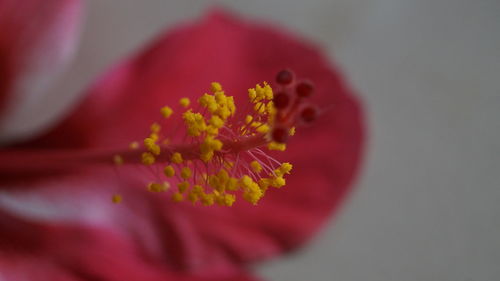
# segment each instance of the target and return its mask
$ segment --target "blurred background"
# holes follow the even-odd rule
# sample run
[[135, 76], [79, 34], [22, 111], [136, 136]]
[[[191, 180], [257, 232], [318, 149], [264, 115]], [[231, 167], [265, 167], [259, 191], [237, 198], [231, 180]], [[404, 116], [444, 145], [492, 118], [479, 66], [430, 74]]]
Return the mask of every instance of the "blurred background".
[[265, 279], [277, 281], [307, 280], [312, 281], [335, 280], [343, 281], [378, 280], [499, 280], [500, 270], [500, 0], [279, 0], [237, 1], [89, 0], [81, 45], [74, 62], [46, 101], [54, 106], [53, 112], [42, 111], [43, 106], [33, 109], [41, 117], [30, 121], [35, 126], [46, 125], [59, 116], [77, 97], [78, 93], [108, 66], [141, 47], [161, 31], [176, 24], [197, 19], [212, 5], [225, 7], [250, 19], [273, 22], [317, 43], [340, 68], [364, 102], [369, 132], [365, 161], [356, 187], [341, 211], [307, 247], [290, 256], [255, 267]]

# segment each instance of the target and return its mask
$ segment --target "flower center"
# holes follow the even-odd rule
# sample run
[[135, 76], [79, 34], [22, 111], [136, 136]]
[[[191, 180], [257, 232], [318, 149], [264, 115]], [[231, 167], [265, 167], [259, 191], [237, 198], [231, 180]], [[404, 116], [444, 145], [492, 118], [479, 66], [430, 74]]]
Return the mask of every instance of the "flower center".
[[[265, 82], [248, 90], [250, 105], [238, 112], [232, 96], [227, 96], [219, 83], [213, 82], [211, 86], [211, 94], [203, 94], [193, 106], [189, 98], [180, 98], [178, 106], [183, 125], [171, 123], [175, 113], [171, 106], [164, 106], [160, 111], [165, 123], [166, 132], [162, 130], [162, 123], [151, 124], [151, 133], [142, 141], [142, 147], [137, 141], [130, 144], [130, 152], [141, 152], [140, 162], [151, 170], [157, 180], [146, 185], [150, 192], [166, 192], [176, 184], [171, 196], [173, 201], [178, 202], [186, 200], [208, 206], [216, 204], [222, 206], [230, 206], [235, 202], [237, 194], [242, 194], [243, 199], [256, 205], [270, 187], [279, 188], [286, 184], [284, 176], [289, 173], [293, 166], [288, 163], [281, 163], [266, 153], [264, 147], [268, 150], [285, 151], [287, 139], [295, 133], [295, 126], [310, 122], [315, 115], [314, 108], [304, 101], [313, 93], [312, 83], [305, 81], [296, 81], [293, 73], [287, 69], [278, 73], [276, 80], [280, 92], [275, 96], [272, 88]], [[114, 162], [119, 165], [130, 161], [130, 153], [126, 155], [115, 155]], [[117, 194], [112, 201], [118, 202], [122, 200]], [[159, 164], [162, 168], [162, 173], [157, 172]]]

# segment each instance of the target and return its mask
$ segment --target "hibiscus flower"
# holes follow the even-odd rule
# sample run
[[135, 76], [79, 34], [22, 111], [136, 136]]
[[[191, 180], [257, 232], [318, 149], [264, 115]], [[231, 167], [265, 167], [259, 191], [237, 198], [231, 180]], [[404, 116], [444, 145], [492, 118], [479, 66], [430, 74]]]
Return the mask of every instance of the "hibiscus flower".
[[[340, 76], [316, 48], [291, 35], [265, 24], [242, 21], [223, 12], [213, 12], [198, 23], [182, 26], [161, 36], [148, 47], [110, 69], [86, 91], [84, 98], [67, 116], [42, 136], [4, 147], [0, 152], [0, 276], [12, 280], [253, 280], [244, 266], [293, 250], [308, 240], [339, 205], [349, 189], [360, 161], [363, 136], [360, 105]], [[150, 125], [158, 120], [159, 108], [167, 104], [173, 104], [186, 97], [194, 102], [215, 81], [220, 82], [227, 93], [233, 95], [237, 104], [248, 102], [247, 89], [260, 82], [272, 80], [276, 72], [285, 68], [293, 69], [299, 77], [309, 77], [315, 84], [314, 100], [318, 105], [332, 107], [316, 120], [314, 126], [299, 128], [288, 144], [287, 151], [278, 156], [280, 161], [293, 163], [294, 171], [287, 179], [286, 187], [268, 192], [255, 206], [245, 201], [237, 202], [231, 207], [204, 206], [187, 202], [174, 202], [164, 193], [152, 193], [144, 188], [145, 171], [135, 166], [117, 168], [106, 161], [100, 161], [103, 154], [109, 159], [118, 151], [126, 151], [130, 141], [143, 139], [149, 133]], [[41, 22], [35, 28], [27, 30], [23, 40], [34, 40], [25, 50], [10, 45], [17, 41], [0, 37], [0, 73], [7, 78], [0, 83], [1, 118], [6, 118], [17, 95], [31, 95], [36, 88], [21, 87], [27, 80], [26, 75], [42, 74], [26, 67], [46, 55], [48, 47], [58, 58], [57, 47], [35, 44], [51, 37], [54, 44], [63, 44], [69, 36], [52, 36], [59, 31], [72, 32], [77, 29], [67, 28], [68, 19], [61, 16], [79, 9], [79, 2], [67, 0], [36, 1], [32, 3], [48, 3], [44, 13], [37, 13], [29, 4], [17, 6], [19, 13], [9, 22], [0, 22], [0, 28], [16, 39], [12, 27], [25, 25], [36, 14]], [[124, 200], [119, 204], [112, 204], [109, 198], [118, 193]], [[8, 8], [0, 6], [0, 14]]]

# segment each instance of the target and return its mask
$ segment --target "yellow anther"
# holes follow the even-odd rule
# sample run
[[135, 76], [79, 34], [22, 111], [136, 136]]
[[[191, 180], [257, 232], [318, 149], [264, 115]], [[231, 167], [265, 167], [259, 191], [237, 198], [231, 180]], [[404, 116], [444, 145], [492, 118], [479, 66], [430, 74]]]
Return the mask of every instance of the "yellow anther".
[[202, 106], [207, 108], [208, 109], [210, 113], [214, 113], [217, 110], [218, 106], [214, 96], [208, 94], [204, 94], [203, 96], [198, 99], [198, 103]]
[[248, 93], [250, 101], [252, 102], [257, 98], [257, 94], [255, 89], [251, 88], [252, 89], [248, 89]]
[[222, 199], [221, 202], [223, 206], [232, 206], [235, 201], [235, 196], [231, 194], [224, 194], [221, 199]]
[[160, 111], [162, 115], [164, 118], [168, 118], [173, 114], [173, 110], [168, 106], [163, 106], [165, 107], [162, 107]]
[[230, 115], [231, 117], [231, 111], [227, 108], [229, 107], [223, 106], [219, 106], [218, 111], [217, 109], [216, 114], [222, 118], [224, 120], [226, 120]]
[[243, 175], [241, 179], [240, 178], [240, 183], [243, 187], [247, 188], [251, 188], [251, 187], [254, 183], [254, 181], [247, 175]]
[[216, 175], [210, 175], [208, 179], [208, 182], [211, 187], [216, 190], [221, 192], [224, 191], [225, 187], [224, 185], [219, 179]]
[[173, 177], [175, 175], [175, 171], [173, 167], [170, 165], [169, 165], [164, 168], [164, 172], [165, 176], [169, 177]]
[[142, 154], [142, 163], [146, 165], [151, 165], [155, 162], [155, 158], [153, 154], [149, 152], [145, 152], [143, 153]]
[[183, 179], [187, 179], [191, 177], [192, 173], [191, 169], [188, 167], [183, 167], [181, 171], [181, 176]]
[[178, 186], [178, 189], [180, 193], [184, 193], [189, 187], [189, 183], [186, 181], [182, 181], [184, 182], [180, 182], [177, 186]]
[[259, 162], [254, 160], [250, 164], [251, 167], [254, 172], [259, 173], [262, 171], [262, 167]]
[[248, 124], [250, 124], [253, 120], [253, 116], [249, 115], [246, 115], [245, 119], [245, 123]]
[[180, 192], [176, 192], [172, 194], [172, 200], [175, 202], [180, 202], [184, 200], [184, 198], [183, 194], [179, 193]]
[[151, 138], [155, 143], [159, 138], [158, 134], [153, 132], [153, 134], [152, 132], [149, 136], [150, 140]]
[[207, 125], [206, 133], [211, 136], [217, 136], [219, 132], [219, 129], [214, 127], [215, 126], [210, 125], [208, 127]]
[[119, 166], [123, 164], [124, 162], [123, 157], [120, 155], [117, 154], [113, 156], [113, 161], [115, 165]]
[[193, 203], [197, 202], [199, 199], [199, 194], [198, 196], [195, 192], [194, 194], [192, 191], [188, 193], [188, 200], [192, 202]]
[[221, 183], [225, 183], [229, 178], [229, 175], [226, 170], [222, 169], [217, 173], [217, 177]]
[[152, 124], [150, 128], [150, 129], [152, 133], [156, 133], [160, 132], [161, 128], [161, 126], [157, 123], [156, 122]]
[[226, 184], [226, 190], [232, 191], [236, 191], [238, 188], [238, 179], [236, 178], [230, 177], [232, 178], [229, 178]]
[[285, 162], [286, 163], [282, 163], [282, 164], [275, 172], [278, 176], [282, 176], [286, 174], [290, 174], [290, 170], [291, 171], [293, 167], [291, 163]]
[[223, 127], [224, 123], [224, 121], [219, 117], [215, 115], [214, 116], [213, 115], [209, 121], [210, 125], [217, 129]]
[[269, 101], [266, 105], [266, 109], [267, 113], [269, 116], [273, 116], [275, 115], [277, 111], [275, 107], [274, 108], [274, 104], [273, 101]]
[[256, 131], [259, 133], [265, 134], [265, 133], [269, 132], [270, 128], [267, 124], [262, 124], [261, 126], [257, 127]]
[[190, 99], [186, 97], [184, 97], [180, 99], [179, 102], [180, 105], [186, 108], [190, 105]]
[[118, 194], [114, 194], [112, 197], [112, 202], [116, 204], [117, 204], [121, 203], [123, 199], [122, 200], [122, 196]]
[[212, 82], [211, 85], [211, 91], [214, 93], [221, 91], [222, 91], [222, 87], [220, 83], [216, 82]]
[[262, 191], [265, 192], [269, 186], [270, 184], [270, 180], [267, 178], [261, 178], [258, 182], [258, 184]]
[[139, 148], [139, 143], [137, 141], [133, 141], [135, 142], [131, 142], [129, 145], [129, 147], [131, 150], [135, 150]]
[[204, 117], [199, 113], [193, 113], [191, 109], [183, 113], [183, 118], [187, 128], [188, 135], [193, 136], [200, 136], [202, 132], [206, 130], [207, 127], [205, 121]]
[[256, 183], [255, 186], [251, 186], [253, 187], [246, 190], [245, 190], [243, 195], [244, 199], [251, 203], [255, 205], [260, 200], [263, 195], [263, 193], [262, 191]]
[[296, 131], [296, 129], [297, 128], [294, 127], [290, 128], [289, 133], [290, 136], [294, 136]]
[[264, 83], [264, 95], [267, 100], [272, 100], [273, 98], [273, 91], [271, 87], [265, 82]]
[[266, 106], [265, 104], [261, 102], [257, 102], [256, 104], [255, 102], [254, 108], [255, 112], [261, 115], [265, 113], [266, 111]]
[[263, 87], [258, 84], [257, 84], [255, 88], [257, 97], [257, 101], [259, 101], [265, 99], [266, 99], [267, 95], [266, 86], [269, 87], [267, 84], [268, 83], [264, 83], [265, 86]]
[[151, 138], [147, 138], [145, 139], [144, 140], [144, 145], [148, 151], [155, 155], [159, 155], [160, 153], [160, 146], [159, 146], [154, 142], [157, 141]]
[[234, 114], [236, 110], [235, 101], [234, 103], [234, 98], [233, 96], [229, 96], [228, 98], [227, 96], [227, 107], [231, 114], [231, 116], [234, 115]]
[[206, 136], [204, 140], [200, 145], [200, 151], [201, 153], [200, 158], [205, 162], [207, 162], [211, 160], [214, 154], [214, 151], [218, 151], [222, 149], [223, 143], [219, 140], [213, 138], [213, 136]]
[[173, 153], [173, 154], [171, 158], [171, 162], [177, 164], [179, 164], [183, 162], [183, 159], [181, 154], [177, 152]]
[[201, 154], [200, 157], [201, 160], [207, 163], [208, 162], [213, 158], [214, 154], [214, 152], [212, 151], [208, 151], [206, 152]]
[[170, 187], [170, 183], [166, 182], [162, 182], [164, 183], [149, 183], [147, 187], [148, 191], [153, 192], [162, 192], [167, 191]]
[[268, 147], [269, 150], [273, 150], [284, 151], [286, 150], [286, 144], [282, 143], [272, 142], [270, 142], [267, 147]]
[[216, 101], [218, 105], [223, 106], [225, 106], [227, 103], [227, 98], [224, 92], [216, 92], [214, 95]]
[[200, 185], [194, 185], [191, 191], [191, 192], [195, 194], [200, 195], [204, 193], [203, 187]]
[[210, 206], [214, 204], [214, 195], [212, 194], [202, 194], [200, 199], [201, 203], [205, 206]]
[[279, 188], [285, 185], [286, 183], [285, 179], [282, 177], [276, 177], [271, 180], [271, 186], [278, 188]]

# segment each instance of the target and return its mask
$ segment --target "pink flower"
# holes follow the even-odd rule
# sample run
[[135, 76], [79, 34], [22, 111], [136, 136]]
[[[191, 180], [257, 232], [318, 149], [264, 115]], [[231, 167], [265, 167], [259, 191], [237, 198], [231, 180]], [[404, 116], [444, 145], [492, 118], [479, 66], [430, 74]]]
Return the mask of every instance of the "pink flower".
[[[214, 12], [197, 24], [183, 26], [163, 36], [137, 55], [113, 67], [89, 89], [80, 105], [59, 124], [42, 137], [7, 147], [0, 151], [0, 276], [10, 280], [253, 280], [245, 270], [245, 264], [257, 262], [294, 249], [308, 240], [339, 205], [349, 189], [359, 164], [363, 137], [361, 111], [359, 104], [339, 75], [315, 48], [290, 35], [266, 25], [245, 22], [221, 12]], [[244, 201], [235, 203], [233, 207], [206, 207], [185, 202], [173, 204], [168, 195], [148, 192], [144, 187], [145, 174], [140, 169], [123, 167], [116, 174], [112, 165], [98, 165], [91, 156], [125, 147], [133, 140], [142, 140], [149, 132], [150, 125], [159, 119], [159, 108], [167, 104], [174, 104], [184, 96], [194, 101], [207, 89], [212, 81], [219, 81], [227, 93], [234, 96], [237, 104], [246, 103], [248, 88], [260, 82], [273, 79], [277, 70], [291, 68], [301, 77], [309, 77], [315, 84], [315, 95], [312, 99], [319, 105], [333, 107], [315, 121], [314, 126], [299, 128], [288, 144], [287, 151], [277, 156], [281, 161], [294, 163], [294, 170], [283, 189], [269, 191], [256, 207]], [[11, 85], [23, 82], [25, 72], [9, 70], [28, 53], [22, 50], [4, 57], [0, 51], [1, 73], [9, 73], [7, 83], [0, 88], [0, 102], [5, 110], [17, 94]], [[78, 5], [77, 1], [54, 1], [54, 12], [59, 15], [65, 14], [64, 5]], [[122, 204], [111, 204], [110, 197], [119, 192], [123, 198]], [[34, 33], [42, 35], [53, 36], [42, 23]], [[29, 13], [16, 19], [16, 24], [24, 25]], [[43, 14], [46, 20], [55, 18], [52, 13]], [[5, 57], [14, 62], [9, 64], [2, 63]]]

